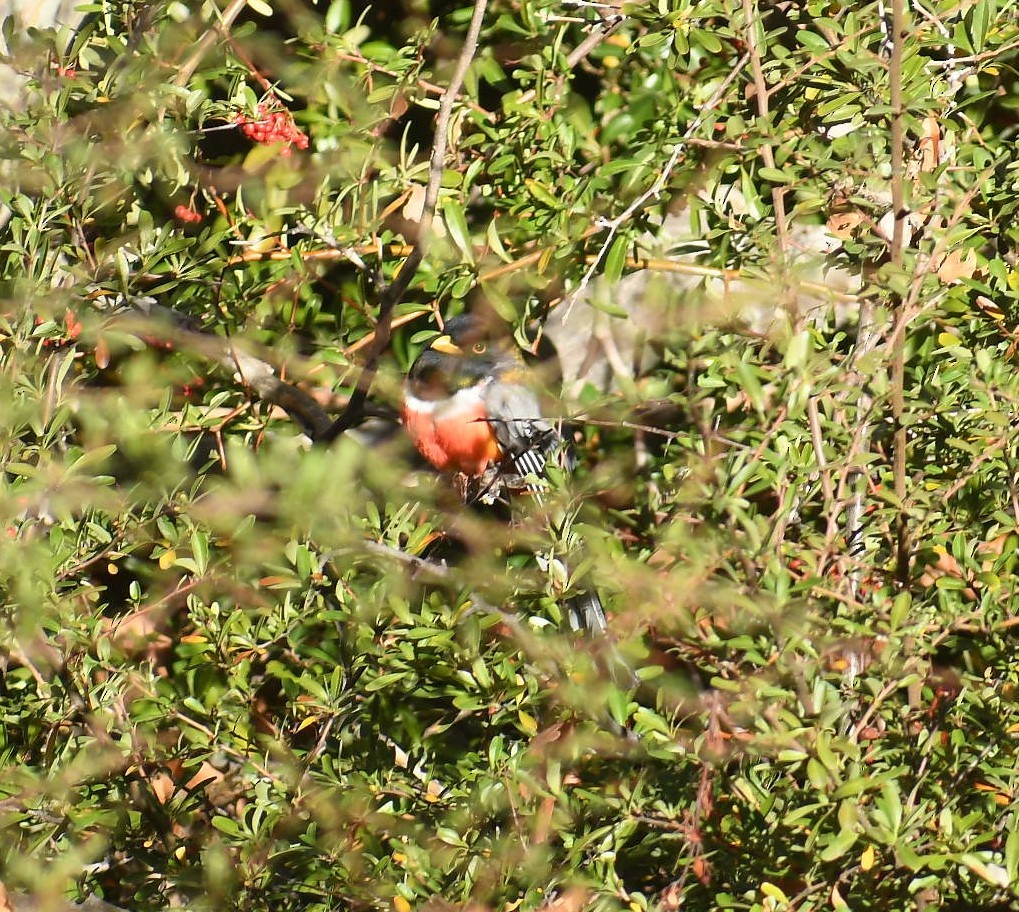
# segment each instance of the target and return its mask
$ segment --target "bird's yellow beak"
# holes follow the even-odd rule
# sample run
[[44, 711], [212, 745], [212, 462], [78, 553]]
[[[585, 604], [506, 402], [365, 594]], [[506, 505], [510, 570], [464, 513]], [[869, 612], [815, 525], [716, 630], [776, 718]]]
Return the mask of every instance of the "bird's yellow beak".
[[438, 337], [432, 341], [430, 348], [441, 353], [452, 355], [462, 355], [462, 349], [453, 342], [450, 336], [447, 334]]

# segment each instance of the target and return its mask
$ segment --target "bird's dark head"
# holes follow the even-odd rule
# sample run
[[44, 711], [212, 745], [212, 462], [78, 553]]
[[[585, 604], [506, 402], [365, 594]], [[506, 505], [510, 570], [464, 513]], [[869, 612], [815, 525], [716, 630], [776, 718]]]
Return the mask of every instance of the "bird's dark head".
[[420, 398], [436, 399], [441, 398], [489, 379], [513, 381], [526, 370], [520, 351], [514, 345], [507, 328], [474, 314], [465, 314], [446, 320], [441, 334], [434, 338], [427, 349], [418, 356], [408, 375], [408, 384], [411, 392]]

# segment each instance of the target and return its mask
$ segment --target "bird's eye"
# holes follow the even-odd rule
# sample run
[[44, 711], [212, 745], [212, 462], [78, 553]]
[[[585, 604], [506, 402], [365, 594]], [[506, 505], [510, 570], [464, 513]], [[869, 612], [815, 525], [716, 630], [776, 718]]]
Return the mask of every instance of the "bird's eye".
[[487, 344], [484, 342], [476, 342], [472, 347], [472, 351], [476, 354], [482, 354], [486, 352], [487, 348]]

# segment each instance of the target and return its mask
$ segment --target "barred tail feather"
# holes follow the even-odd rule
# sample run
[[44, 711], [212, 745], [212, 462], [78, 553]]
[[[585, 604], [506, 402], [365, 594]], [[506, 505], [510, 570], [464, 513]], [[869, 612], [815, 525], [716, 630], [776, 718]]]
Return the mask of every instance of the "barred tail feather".
[[514, 466], [519, 475], [523, 477], [530, 475], [540, 478], [544, 475], [546, 464], [546, 459], [543, 453], [535, 449], [528, 449], [513, 457]]
[[597, 594], [589, 591], [565, 600], [564, 607], [567, 621], [572, 631], [576, 633], [583, 633], [600, 636], [606, 635], [608, 627], [602, 604]]
[[640, 683], [633, 667], [622, 655], [609, 639], [608, 624], [601, 601], [597, 594], [591, 591], [582, 593], [566, 600], [563, 605], [567, 622], [573, 632], [598, 638], [601, 642], [599, 650], [604, 667], [616, 685], [623, 688], [634, 688]]

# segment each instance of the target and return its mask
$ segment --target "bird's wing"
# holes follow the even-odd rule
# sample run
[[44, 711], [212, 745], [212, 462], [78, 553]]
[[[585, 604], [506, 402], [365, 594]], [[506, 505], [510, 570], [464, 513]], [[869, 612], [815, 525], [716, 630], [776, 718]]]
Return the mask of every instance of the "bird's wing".
[[484, 390], [484, 398], [487, 415], [500, 448], [516, 472], [522, 477], [533, 475], [540, 477], [544, 474], [548, 455], [560, 442], [559, 434], [553, 425], [542, 416], [538, 398], [529, 388], [518, 384], [493, 382]]

